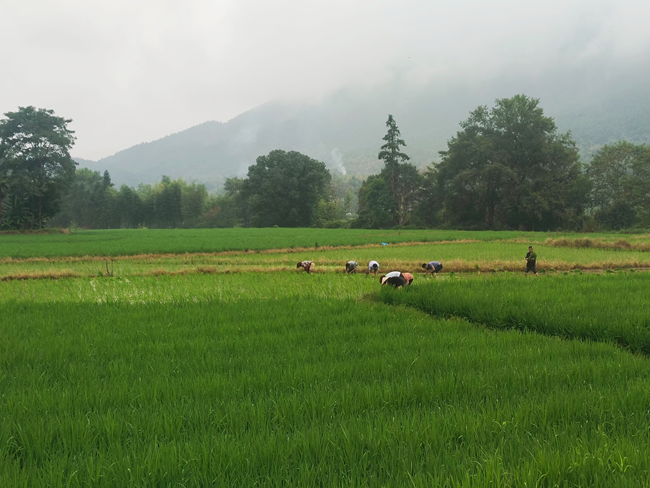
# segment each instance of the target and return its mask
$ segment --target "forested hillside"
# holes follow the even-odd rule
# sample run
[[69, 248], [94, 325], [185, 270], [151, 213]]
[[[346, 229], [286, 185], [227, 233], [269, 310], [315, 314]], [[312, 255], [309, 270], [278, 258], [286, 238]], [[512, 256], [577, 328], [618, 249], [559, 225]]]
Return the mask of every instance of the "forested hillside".
[[210, 121], [152, 142], [140, 144], [95, 162], [81, 161], [79, 166], [101, 171], [108, 170], [116, 183], [134, 185], [159, 181], [162, 174], [205, 182], [209, 189], [219, 187], [226, 177], [243, 176], [257, 157], [275, 149], [294, 150], [326, 163], [330, 169], [353, 174], [366, 175], [377, 173], [383, 165], [377, 159], [377, 149], [383, 135], [386, 113], [392, 113], [398, 119], [411, 161], [418, 167], [439, 160], [438, 151], [446, 149], [446, 143], [459, 129], [458, 123], [479, 105], [491, 105], [495, 99], [523, 93], [539, 99], [547, 115], [554, 118], [560, 131], [571, 131], [586, 162], [601, 145], [624, 139], [636, 143], [650, 143], [650, 95], [646, 89], [650, 76], [647, 68], [583, 66], [549, 72], [536, 77], [511, 79], [504, 75], [482, 84], [466, 79], [455, 84], [446, 79], [416, 86], [400, 80], [371, 88], [350, 88], [342, 89], [317, 103], [279, 102], [268, 103], [242, 114], [225, 123]]

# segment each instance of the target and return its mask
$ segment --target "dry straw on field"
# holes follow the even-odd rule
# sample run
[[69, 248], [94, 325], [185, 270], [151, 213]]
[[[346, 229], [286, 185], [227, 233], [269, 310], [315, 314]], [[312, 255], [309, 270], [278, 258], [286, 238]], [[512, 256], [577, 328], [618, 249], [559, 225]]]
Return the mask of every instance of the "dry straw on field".
[[52, 270], [48, 271], [27, 273], [20, 273], [7, 275], [0, 277], [0, 281], [27, 280], [55, 280], [65, 278], [95, 277], [92, 275], [84, 274], [68, 270]]
[[549, 238], [545, 240], [544, 244], [548, 246], [557, 247], [580, 248], [590, 248], [608, 250], [618, 250], [631, 251], [650, 252], [650, 243], [631, 243], [623, 239], [619, 239], [615, 241], [609, 241], [602, 239], [579, 238], [575, 239], [562, 238], [556, 239]]

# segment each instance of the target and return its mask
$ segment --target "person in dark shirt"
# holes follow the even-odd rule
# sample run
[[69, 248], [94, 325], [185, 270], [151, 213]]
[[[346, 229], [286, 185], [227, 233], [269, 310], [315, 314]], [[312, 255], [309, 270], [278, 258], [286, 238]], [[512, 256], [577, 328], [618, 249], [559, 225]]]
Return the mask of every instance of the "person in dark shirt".
[[424, 269], [426, 274], [427, 273], [432, 272], [435, 276], [437, 279], [437, 274], [442, 270], [443, 266], [441, 262], [437, 261], [430, 261], [432, 262], [422, 264], [422, 268]]
[[311, 261], [303, 261], [297, 263], [297, 268], [303, 268], [309, 275], [314, 268], [314, 263]]
[[358, 263], [354, 261], [350, 261], [345, 264], [346, 273], [351, 274], [356, 273], [358, 265]]
[[530, 271], [532, 271], [534, 275], [537, 275], [536, 265], [536, 261], [537, 255], [534, 251], [532, 246], [529, 246], [529, 250], [527, 254], [526, 255], [526, 269], [525, 274], [526, 274]]

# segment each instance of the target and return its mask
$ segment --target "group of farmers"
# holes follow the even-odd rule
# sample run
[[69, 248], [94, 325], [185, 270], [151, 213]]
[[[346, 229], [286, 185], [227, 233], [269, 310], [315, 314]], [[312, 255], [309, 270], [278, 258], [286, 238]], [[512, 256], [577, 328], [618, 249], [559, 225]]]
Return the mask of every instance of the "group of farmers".
[[[409, 285], [413, 282], [414, 276], [410, 273], [405, 273], [398, 271], [393, 271], [379, 277], [380, 285], [388, 285], [398, 288]], [[430, 261], [421, 265], [426, 273], [432, 273], [437, 278], [438, 273], [442, 270], [443, 266], [441, 262], [437, 261]], [[297, 263], [297, 269], [303, 268], [309, 275], [314, 269], [314, 265], [313, 261], [302, 261]], [[345, 266], [345, 272], [349, 274], [353, 274], [357, 272], [359, 264], [355, 261], [348, 261]], [[379, 270], [380, 264], [374, 260], [368, 263], [368, 274], [373, 273], [375, 277]]]
[[[380, 285], [388, 285], [398, 288], [412, 284], [414, 278], [412, 274], [398, 271], [393, 271], [379, 277]], [[527, 254], [525, 258], [526, 262], [526, 273], [531, 272], [537, 276], [536, 263], [537, 254], [534, 251], [532, 246], [529, 246]], [[443, 267], [442, 263], [438, 261], [431, 261], [421, 265], [426, 273], [432, 273], [436, 278]], [[314, 265], [313, 261], [302, 261], [297, 263], [297, 268], [301, 268], [310, 274], [314, 269]], [[355, 261], [348, 261], [345, 266], [346, 273], [351, 274], [356, 273], [358, 268], [358, 263]], [[372, 273], [376, 276], [379, 270], [379, 263], [375, 260], [368, 262], [368, 274]]]

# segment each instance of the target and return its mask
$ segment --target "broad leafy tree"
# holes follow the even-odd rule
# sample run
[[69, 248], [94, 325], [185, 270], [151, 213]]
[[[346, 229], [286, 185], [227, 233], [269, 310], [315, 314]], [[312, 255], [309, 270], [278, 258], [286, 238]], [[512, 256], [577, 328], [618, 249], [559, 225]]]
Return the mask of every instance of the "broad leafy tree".
[[607, 227], [615, 229], [629, 227], [637, 223], [645, 226], [650, 225], [650, 147], [643, 145], [638, 145], [625, 141], [621, 141], [613, 145], [606, 145], [596, 153], [587, 171], [592, 183], [592, 205], [597, 210], [596, 218]]
[[380, 175], [372, 175], [364, 182], [359, 191], [359, 205], [358, 218], [355, 224], [362, 228], [387, 228], [397, 225], [396, 214], [396, 205], [391, 187], [387, 180]]
[[248, 168], [248, 177], [242, 184], [241, 195], [246, 208], [247, 225], [258, 227], [278, 226], [283, 227], [307, 227], [313, 224], [316, 206], [320, 200], [328, 198], [328, 186], [331, 180], [331, 175], [324, 164], [298, 152], [292, 151], [274, 150], [267, 155], [258, 157], [255, 164]]
[[57, 117], [52, 110], [38, 109], [31, 107], [19, 107], [18, 112], [8, 112], [0, 122], [0, 196], [2, 203], [2, 225], [6, 227], [42, 227], [44, 223], [58, 211], [61, 198], [68, 190], [73, 181], [76, 163], [72, 159], [68, 151], [75, 142], [74, 132], [67, 128], [71, 120]]
[[460, 124], [462, 129], [448, 143], [448, 150], [441, 152], [442, 160], [437, 168], [438, 188], [444, 206], [442, 217], [452, 225], [479, 228], [517, 228], [535, 230], [552, 229], [577, 225], [582, 214], [589, 190], [588, 181], [581, 171], [576, 146], [569, 133], [558, 133], [553, 119], [545, 116], [538, 100], [521, 94], [512, 98], [497, 100], [493, 109], [482, 106], [473, 111], [468, 119]]

